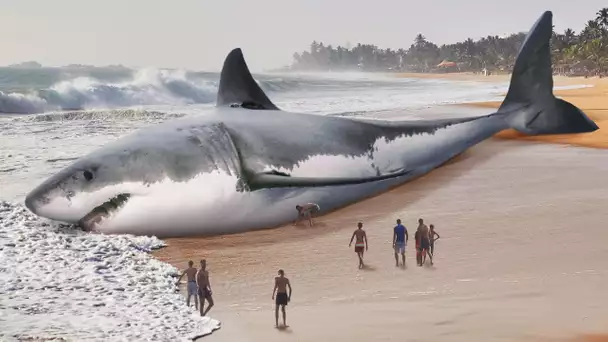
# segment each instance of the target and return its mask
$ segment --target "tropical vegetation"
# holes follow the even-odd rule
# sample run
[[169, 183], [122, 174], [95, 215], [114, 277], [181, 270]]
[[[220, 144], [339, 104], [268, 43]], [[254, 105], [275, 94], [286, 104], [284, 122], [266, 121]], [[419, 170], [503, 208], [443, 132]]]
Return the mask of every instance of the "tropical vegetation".
[[[428, 72], [456, 72], [460, 71], [479, 72], [486, 71], [492, 73], [509, 72], [513, 67], [517, 54], [526, 34], [521, 32], [504, 37], [489, 36], [476, 40], [469, 38], [464, 41], [439, 46], [430, 41], [421, 33], [416, 36], [413, 43], [408, 49], [382, 49], [372, 44], [358, 44], [352, 48], [339, 46], [325, 45], [321, 42], [312, 41], [308, 51], [294, 54], [290, 70], [322, 71], [360, 70], [365, 71]], [[568, 27], [563, 33], [553, 32], [551, 42], [554, 71], [559, 74], [574, 75], [605, 75], [608, 70], [608, 7], [598, 10], [595, 18], [587, 22], [583, 30], [578, 33]]]

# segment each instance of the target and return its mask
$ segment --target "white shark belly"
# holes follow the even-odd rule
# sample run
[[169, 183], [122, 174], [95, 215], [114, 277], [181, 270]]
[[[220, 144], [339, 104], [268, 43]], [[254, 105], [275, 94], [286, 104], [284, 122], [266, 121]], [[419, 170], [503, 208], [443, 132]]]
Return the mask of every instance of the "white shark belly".
[[114, 233], [153, 234], [159, 236], [176, 236], [232, 233], [280, 225], [296, 219], [295, 205], [311, 202], [320, 204], [322, 213], [374, 195], [428, 172], [459, 153], [476, 140], [470, 140], [472, 135], [483, 137], [493, 133], [487, 130], [488, 122], [479, 123], [472, 121], [443, 128], [432, 134], [422, 134], [402, 137], [389, 142], [378, 139], [371, 154], [353, 158], [339, 155], [319, 155], [311, 157], [289, 171], [295, 176], [312, 176], [321, 174], [328, 177], [368, 176], [378, 172], [388, 172], [401, 168], [411, 168], [413, 172], [407, 175], [386, 180], [362, 184], [308, 188], [285, 188], [263, 189], [251, 192], [240, 192], [236, 190], [237, 177], [220, 171], [200, 174], [185, 182], [175, 182], [168, 180], [150, 185], [145, 188], [129, 190], [135, 193], [146, 193], [140, 196], [133, 196], [124, 207], [100, 226], [101, 232]]

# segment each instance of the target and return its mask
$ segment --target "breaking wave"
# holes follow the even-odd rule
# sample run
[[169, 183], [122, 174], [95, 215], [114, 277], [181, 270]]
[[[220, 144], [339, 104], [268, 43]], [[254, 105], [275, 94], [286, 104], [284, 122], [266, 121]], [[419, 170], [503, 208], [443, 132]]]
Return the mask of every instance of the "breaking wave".
[[175, 118], [185, 116], [185, 114], [179, 113], [165, 113], [157, 111], [130, 109], [116, 109], [112, 110], [95, 110], [83, 111], [85, 110], [75, 111], [57, 112], [38, 115], [30, 117], [29, 120], [36, 122], [50, 122], [61, 121], [84, 120], [90, 120], [121, 119], [127, 120], [134, 119], [150, 118], [155, 119]]
[[193, 307], [186, 307], [183, 295], [177, 292], [175, 281], [178, 271], [175, 267], [157, 260], [148, 253], [152, 250], [164, 246], [164, 242], [154, 237], [122, 235], [118, 236], [109, 236], [101, 234], [89, 234], [36, 217], [22, 206], [0, 201], [0, 294], [0, 307], [1, 319], [0, 340], [37, 341], [57, 340], [92, 341], [190, 341], [198, 337], [208, 335], [220, 328], [220, 321], [207, 317], [200, 317]]
[[49, 88], [26, 93], [5, 93], [0, 91], [0, 113], [29, 114], [63, 110], [77, 110], [97, 108], [115, 108], [148, 105], [183, 105], [211, 103], [215, 101], [218, 81], [206, 79], [189, 77], [185, 71], [172, 70], [145, 69], [136, 72], [132, 80], [120, 83], [109, 83], [88, 77], [80, 77], [65, 81], [58, 82]]

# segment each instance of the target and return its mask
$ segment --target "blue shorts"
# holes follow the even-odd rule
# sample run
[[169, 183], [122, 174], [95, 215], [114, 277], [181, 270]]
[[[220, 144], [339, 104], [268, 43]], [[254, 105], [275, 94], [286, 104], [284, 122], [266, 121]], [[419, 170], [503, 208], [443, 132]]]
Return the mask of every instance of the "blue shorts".
[[189, 281], [187, 284], [188, 296], [192, 295], [196, 296], [197, 294], [197, 285], [195, 281]]
[[406, 243], [402, 241], [397, 241], [395, 244], [394, 251], [395, 249], [395, 253], [401, 254], [405, 253], [406, 247]]

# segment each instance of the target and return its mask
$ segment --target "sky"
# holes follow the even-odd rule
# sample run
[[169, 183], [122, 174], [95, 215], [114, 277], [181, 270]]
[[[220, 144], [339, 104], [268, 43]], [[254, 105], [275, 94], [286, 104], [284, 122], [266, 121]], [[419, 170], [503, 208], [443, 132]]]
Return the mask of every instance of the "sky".
[[291, 64], [293, 53], [307, 49], [313, 40], [335, 45], [366, 43], [375, 44], [382, 48], [408, 48], [417, 33], [421, 33], [437, 45], [490, 35], [502, 35], [528, 30], [545, 9], [553, 11], [556, 31], [572, 28], [578, 33], [600, 8], [608, 6], [606, 0], [559, 1], [555, 0], [425, 0], [417, 1], [397, 0], [152, 0], [0, 0], [0, 29], [2, 40], [0, 52], [0, 65], [34, 60], [46, 65], [56, 66], [74, 63], [99, 65], [120, 64], [135, 67], [165, 67], [215, 71], [219, 70], [227, 53], [236, 46], [242, 48], [249, 66], [254, 72]]

